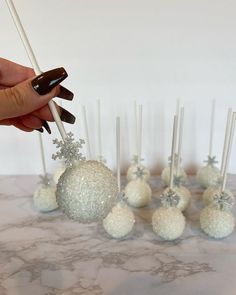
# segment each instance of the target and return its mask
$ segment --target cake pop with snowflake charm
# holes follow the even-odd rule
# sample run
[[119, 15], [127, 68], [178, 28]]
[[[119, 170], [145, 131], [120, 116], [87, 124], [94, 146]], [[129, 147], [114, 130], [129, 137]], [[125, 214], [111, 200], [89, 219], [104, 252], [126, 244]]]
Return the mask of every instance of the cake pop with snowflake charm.
[[141, 156], [142, 138], [142, 105], [139, 105], [139, 115], [137, 115], [137, 108], [136, 101], [134, 105], [135, 111], [135, 134], [136, 148], [136, 152], [133, 156], [132, 160], [132, 164], [130, 166], [127, 171], [127, 180], [129, 181], [136, 178], [135, 174], [138, 166], [143, 169], [144, 173], [143, 176], [143, 180], [148, 181], [150, 178], [150, 171], [141, 163], [143, 160]]
[[82, 223], [90, 223], [104, 219], [114, 205], [116, 201], [118, 189], [116, 180], [111, 170], [109, 169], [103, 164], [97, 161], [91, 161], [93, 160], [86, 161], [84, 157], [80, 152], [80, 149], [84, 143], [83, 139], [76, 142], [75, 141], [72, 133], [68, 133], [64, 141], [54, 140], [54, 142], [59, 150], [53, 157], [53, 159], [64, 158], [67, 168], [58, 181], [56, 194], [58, 205], [69, 218]]
[[211, 120], [210, 133], [209, 148], [209, 152], [207, 160], [205, 161], [206, 165], [200, 168], [197, 173], [197, 178], [202, 187], [207, 188], [207, 187], [216, 185], [218, 181], [218, 179], [220, 175], [220, 171], [218, 167], [214, 164], [216, 164], [219, 162], [216, 160], [216, 156], [213, 156], [212, 153], [213, 140], [214, 130], [215, 109], [215, 100], [213, 100], [212, 103]]

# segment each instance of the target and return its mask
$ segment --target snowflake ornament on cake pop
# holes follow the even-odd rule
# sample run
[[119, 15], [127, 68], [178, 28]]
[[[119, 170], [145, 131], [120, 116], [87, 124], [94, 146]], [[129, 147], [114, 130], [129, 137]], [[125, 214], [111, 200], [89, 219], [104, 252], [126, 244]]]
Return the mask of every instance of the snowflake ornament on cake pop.
[[216, 160], [216, 156], [211, 156], [213, 157], [209, 156], [208, 155], [208, 159], [203, 162], [208, 164], [206, 165], [210, 165], [213, 166], [219, 162]]
[[60, 150], [56, 152], [57, 153], [52, 155], [52, 159], [56, 160], [57, 158], [60, 159], [64, 159], [66, 166], [71, 167], [75, 162], [80, 161], [84, 161], [87, 159], [81, 154], [80, 150], [86, 142], [82, 139], [79, 139], [79, 141], [75, 141], [74, 136], [72, 132], [69, 132], [66, 137], [65, 140], [59, 140], [57, 139], [53, 140], [53, 144], [56, 144], [56, 148]]
[[234, 200], [232, 196], [226, 192], [222, 192], [219, 194], [214, 195], [213, 200], [213, 206], [219, 210], [228, 211], [232, 208], [234, 204]]
[[134, 177], [137, 179], [141, 179], [142, 181], [145, 177], [146, 174], [147, 176], [146, 168], [142, 166], [137, 166], [136, 170], [132, 172], [134, 173], [133, 174], [137, 177]]
[[163, 192], [163, 193], [160, 197], [162, 205], [162, 206], [167, 208], [172, 207], [177, 207], [177, 206], [179, 202], [180, 198], [177, 193], [174, 190], [170, 189], [166, 190], [168, 191]]

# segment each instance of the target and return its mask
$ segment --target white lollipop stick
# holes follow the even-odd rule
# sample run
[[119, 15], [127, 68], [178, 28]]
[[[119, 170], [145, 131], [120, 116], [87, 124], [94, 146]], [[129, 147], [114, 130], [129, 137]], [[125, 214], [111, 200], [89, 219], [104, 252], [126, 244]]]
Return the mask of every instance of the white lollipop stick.
[[83, 116], [84, 122], [85, 132], [87, 147], [87, 151], [89, 159], [91, 160], [92, 156], [91, 158], [91, 152], [90, 143], [89, 136], [88, 125], [86, 112], [86, 108], [87, 107], [83, 106]]
[[137, 103], [138, 102], [134, 101], [134, 108], [135, 124], [135, 153], [137, 156], [138, 152], [138, 147], [139, 143], [138, 136], [138, 116], [137, 111], [138, 113], [137, 108]]
[[139, 105], [139, 114], [138, 118], [139, 116], [138, 124], [139, 122], [138, 126], [139, 124], [138, 129], [138, 165], [140, 165], [141, 161], [141, 156], [142, 140], [142, 105]]
[[120, 157], [120, 117], [116, 117], [116, 154], [117, 170], [117, 181], [119, 192], [121, 191], [121, 180]]
[[100, 100], [101, 99], [97, 100], [97, 109], [98, 125], [98, 149], [99, 159], [101, 159], [102, 153], [102, 147], [101, 132], [101, 111]]
[[[42, 73], [40, 69], [33, 51], [26, 34], [15, 7], [12, 1], [13, 0], [5, 0], [6, 2], [14, 22], [19, 34], [23, 44], [31, 63], [36, 75], [40, 75]], [[53, 101], [50, 101], [48, 104], [59, 131], [63, 140], [65, 140], [65, 139], [67, 135], [59, 115], [57, 111], [56, 107]]]
[[45, 177], [47, 174], [46, 165], [45, 156], [43, 144], [42, 137], [42, 136], [39, 132], [38, 136], [39, 134], [39, 138], [40, 148], [41, 156], [43, 171]]
[[232, 108], [229, 108], [228, 110], [227, 121], [225, 134], [224, 143], [223, 151], [222, 156], [221, 166], [220, 175], [223, 176], [225, 164], [226, 158], [226, 150], [228, 143], [229, 139], [230, 129], [232, 118]]
[[175, 114], [174, 119], [173, 129], [172, 140], [172, 144], [171, 155], [171, 159], [170, 176], [170, 189], [173, 189], [174, 172], [175, 162], [175, 158], [176, 142], [177, 125], [177, 117]]
[[[176, 142], [179, 142], [179, 135], [180, 121], [179, 123], [180, 115], [180, 109], [181, 101], [179, 97], [176, 101], [176, 111], [175, 115], [177, 116], [177, 123], [176, 123], [177, 125], [177, 129]], [[176, 154], [178, 154], [178, 151], [175, 151]]]
[[212, 102], [211, 120], [210, 131], [209, 149], [209, 156], [212, 157], [212, 149], [213, 143], [214, 129], [215, 113], [215, 99], [213, 99]]
[[185, 108], [181, 107], [180, 115], [180, 119], [178, 120], [179, 122], [179, 128], [178, 143], [177, 160], [177, 164], [176, 171], [177, 177], [179, 174], [180, 162], [181, 158], [182, 148], [183, 129], [184, 115], [184, 109]]
[[233, 141], [235, 128], [236, 114], [236, 113], [233, 113], [233, 116], [231, 121], [230, 132], [227, 148], [225, 163], [225, 165], [223, 175], [223, 179], [221, 188], [221, 192], [224, 192], [225, 190], [227, 178], [228, 170], [229, 166], [229, 162], [231, 154]]

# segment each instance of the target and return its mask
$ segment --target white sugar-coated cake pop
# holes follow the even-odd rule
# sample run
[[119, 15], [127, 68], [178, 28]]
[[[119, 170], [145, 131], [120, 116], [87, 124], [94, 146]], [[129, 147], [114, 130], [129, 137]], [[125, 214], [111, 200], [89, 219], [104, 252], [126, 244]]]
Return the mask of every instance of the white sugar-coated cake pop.
[[45, 185], [43, 184], [39, 186], [34, 193], [33, 198], [33, 202], [36, 209], [42, 212], [49, 212], [54, 210], [58, 208], [58, 203], [57, 205], [55, 190], [56, 192], [56, 188], [55, 186]]
[[[221, 190], [219, 186], [209, 186], [204, 192], [202, 197], [204, 205], [207, 206], [211, 204], [214, 200], [214, 196], [219, 194]], [[233, 193], [230, 190], [226, 189], [225, 192], [231, 200], [232, 208], [233, 206], [235, 201]]]
[[211, 164], [207, 164], [207, 165], [199, 169], [197, 174], [197, 178], [200, 184], [205, 188], [210, 187], [208, 186], [213, 186], [217, 185], [219, 177], [220, 177], [220, 170], [215, 166]]
[[155, 211], [152, 217], [152, 223], [153, 231], [158, 235], [165, 240], [174, 240], [180, 237], [183, 233], [185, 226], [185, 218], [182, 213], [178, 208], [172, 207], [161, 207]]
[[125, 194], [127, 198], [127, 202], [130, 203], [128, 204], [134, 207], [143, 207], [145, 206], [150, 202], [152, 193], [151, 189], [149, 185], [146, 181], [139, 178], [136, 178], [138, 179], [132, 180], [126, 185], [125, 190]]
[[56, 195], [59, 206], [66, 215], [71, 219], [84, 223], [90, 223], [104, 219], [108, 214], [116, 202], [118, 190], [117, 182], [110, 169], [100, 162], [96, 161], [79, 161], [70, 168], [67, 168], [58, 181]]
[[[186, 187], [182, 186], [178, 186], [180, 187], [175, 186], [174, 188], [173, 186], [173, 190], [179, 197], [179, 201], [176, 207], [182, 211], [186, 210], [190, 203], [191, 199], [191, 194], [189, 190]], [[169, 187], [165, 189], [163, 193], [166, 194], [170, 188]]]
[[120, 202], [112, 208], [112, 210], [103, 221], [103, 226], [105, 230], [111, 237], [119, 239], [124, 237], [129, 234], [132, 230], [135, 222], [135, 218], [133, 213], [129, 207], [123, 202]]
[[[169, 186], [170, 184], [170, 164], [169, 166], [165, 167], [162, 172], [161, 174], [161, 178], [163, 181], [165, 185], [165, 186]], [[182, 167], [179, 167], [179, 169], [178, 174], [181, 179], [181, 184], [184, 184], [186, 182], [187, 176], [186, 172], [185, 171]], [[174, 168], [174, 174], [176, 174], [176, 168]]]
[[137, 178], [136, 173], [138, 167], [141, 167], [139, 168], [143, 169], [143, 180], [148, 181], [150, 178], [150, 172], [144, 165], [140, 164], [141, 165], [136, 164], [133, 164], [128, 168], [127, 173], [127, 180], [130, 181]]
[[227, 237], [228, 236], [233, 232], [235, 224], [235, 219], [233, 215], [230, 211], [220, 210], [210, 205], [210, 206], [205, 207], [201, 212], [200, 217], [200, 224], [202, 229], [205, 233], [211, 237], [218, 239]]
[[61, 165], [57, 167], [53, 175], [53, 179], [55, 184], [57, 184], [60, 177], [65, 171], [66, 170], [66, 166], [62, 164]]

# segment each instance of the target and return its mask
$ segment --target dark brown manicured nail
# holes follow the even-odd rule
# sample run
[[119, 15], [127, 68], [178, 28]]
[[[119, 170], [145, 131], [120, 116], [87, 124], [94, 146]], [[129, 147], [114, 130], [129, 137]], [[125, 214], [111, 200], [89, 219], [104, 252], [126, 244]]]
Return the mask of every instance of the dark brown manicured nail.
[[72, 100], [74, 96], [74, 95], [71, 91], [64, 87], [60, 85], [60, 91], [58, 95], [57, 96], [57, 97], [62, 98], [66, 100]]
[[36, 129], [38, 132], [43, 133], [44, 132], [43, 128]]
[[60, 84], [63, 80], [67, 78], [68, 74], [67, 73], [63, 67], [59, 68], [57, 68], [46, 72], [41, 74], [31, 81], [32, 86], [35, 91], [40, 95], [44, 95], [48, 93], [55, 87]]
[[61, 113], [60, 117], [62, 121], [70, 124], [74, 124], [76, 119], [75, 116], [68, 111], [61, 107], [60, 106], [61, 112]]
[[51, 130], [47, 122], [48, 121], [42, 121], [43, 125], [43, 126], [49, 134], [51, 134]]

